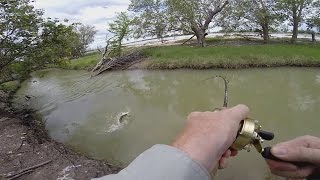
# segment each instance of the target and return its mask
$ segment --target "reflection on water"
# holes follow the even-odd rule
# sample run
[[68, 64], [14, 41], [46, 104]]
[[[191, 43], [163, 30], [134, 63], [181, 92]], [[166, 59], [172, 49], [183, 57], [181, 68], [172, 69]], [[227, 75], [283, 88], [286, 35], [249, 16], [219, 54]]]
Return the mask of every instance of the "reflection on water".
[[[49, 70], [50, 71], [34, 73], [30, 80], [26, 81], [18, 93], [15, 102], [20, 103], [24, 101], [23, 95], [27, 94], [37, 97], [30, 100], [30, 105], [42, 114], [50, 134], [56, 140], [67, 143], [79, 150], [99, 158], [104, 158], [114, 162], [128, 163], [144, 150], [157, 143], [169, 144], [182, 129], [188, 114], [193, 111], [204, 111], [211, 110], [222, 105], [224, 85], [221, 79], [203, 80], [217, 75], [225, 75], [230, 82], [229, 92], [231, 104], [243, 103], [249, 105], [252, 111], [251, 116], [259, 120], [266, 130], [271, 130], [275, 132], [277, 138], [271, 143], [276, 143], [302, 135], [309, 134], [319, 136], [320, 94], [320, 71], [316, 68], [275, 68], [273, 69], [223, 70], [193, 71], [189, 70], [167, 71], [128, 71], [108, 73], [98, 77], [90, 78], [90, 73], [79, 71]], [[230, 163], [231, 167], [218, 173], [217, 179], [277, 179], [271, 176], [263, 160], [257, 152], [253, 151], [251, 153], [243, 152]]]

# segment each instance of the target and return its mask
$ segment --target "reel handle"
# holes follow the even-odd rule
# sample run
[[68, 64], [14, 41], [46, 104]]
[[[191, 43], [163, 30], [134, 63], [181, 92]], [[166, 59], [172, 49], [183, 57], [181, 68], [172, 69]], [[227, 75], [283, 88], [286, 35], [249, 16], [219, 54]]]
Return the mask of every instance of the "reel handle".
[[266, 131], [260, 130], [259, 129], [258, 134], [261, 138], [265, 140], [270, 141], [274, 139], [274, 133]]

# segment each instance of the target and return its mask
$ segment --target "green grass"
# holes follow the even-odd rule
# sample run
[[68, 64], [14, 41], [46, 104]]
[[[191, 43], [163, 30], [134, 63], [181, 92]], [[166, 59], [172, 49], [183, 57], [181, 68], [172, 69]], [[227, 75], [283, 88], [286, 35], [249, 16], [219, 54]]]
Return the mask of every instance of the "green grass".
[[173, 46], [150, 48], [144, 50], [145, 54], [149, 57], [150, 61], [147, 65], [147, 68], [154, 69], [166, 69], [189, 68], [199, 69], [212, 68], [237, 68], [260, 67], [291, 66], [320, 66], [320, 44], [305, 44], [301, 45], [279, 44], [270, 44], [268, 45], [245, 45], [237, 46], [233, 45], [217, 46], [210, 46], [205, 48], [185, 46]]
[[19, 89], [20, 88], [20, 84], [19, 81], [8, 81], [10, 82], [6, 82], [0, 85], [0, 90], [2, 90], [8, 93], [12, 93]]
[[[223, 42], [238, 41], [247, 41], [246, 39], [241, 37], [233, 38], [226, 38], [222, 36], [218, 36], [213, 38], [212, 37], [206, 38], [206, 43], [209, 44], [214, 44]], [[187, 44], [195, 44], [197, 43], [197, 39], [194, 37], [193, 39], [189, 40]], [[176, 41], [177, 44], [181, 43], [181, 44], [185, 42], [185, 41], [189, 39], [184, 39]]]
[[92, 53], [78, 59], [74, 59], [70, 61], [70, 62], [66, 67], [67, 69], [82, 70], [89, 70], [93, 68], [98, 62], [101, 58], [101, 54], [99, 53]]

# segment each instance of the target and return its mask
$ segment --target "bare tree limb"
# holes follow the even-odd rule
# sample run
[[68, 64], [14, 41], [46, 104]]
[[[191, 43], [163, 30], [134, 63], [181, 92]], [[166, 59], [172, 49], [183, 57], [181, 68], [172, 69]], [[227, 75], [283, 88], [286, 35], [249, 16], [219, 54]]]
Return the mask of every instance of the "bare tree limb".
[[33, 170], [29, 170], [27, 171], [26, 171], [22, 173], [16, 175], [8, 179], [8, 180], [12, 180], [20, 177], [26, 174], [33, 172]]
[[204, 29], [208, 29], [209, 25], [211, 22], [214, 16], [223, 10], [229, 3], [229, 1], [225, 1], [222, 6], [218, 6], [215, 10], [211, 10], [209, 13], [208, 17], [206, 19], [203, 27]]
[[18, 172], [11, 175], [8, 175], [4, 177], [6, 178], [11, 178], [20, 174], [24, 173], [24, 172], [32, 170], [45, 165], [52, 162], [52, 160], [50, 160], [45, 162], [44, 162], [34, 166], [23, 169]]
[[193, 35], [193, 36], [184, 42], [183, 43], [182, 45], [184, 45], [196, 36], [197, 35]]

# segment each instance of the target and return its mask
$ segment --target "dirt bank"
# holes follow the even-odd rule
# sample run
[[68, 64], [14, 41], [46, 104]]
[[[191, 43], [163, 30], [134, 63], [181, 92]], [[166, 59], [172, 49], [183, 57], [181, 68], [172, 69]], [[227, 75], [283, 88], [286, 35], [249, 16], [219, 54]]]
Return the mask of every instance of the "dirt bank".
[[119, 172], [120, 168], [107, 163], [107, 162], [90, 158], [79, 154], [62, 144], [54, 141], [48, 137], [46, 132], [42, 123], [34, 118], [30, 112], [25, 110], [17, 112], [9, 109], [6, 102], [1, 102], [5, 106], [5, 110], [0, 108], [0, 179], [22, 179], [35, 180], [44, 179], [49, 180], [54, 179], [54, 180], [89, 179]]

